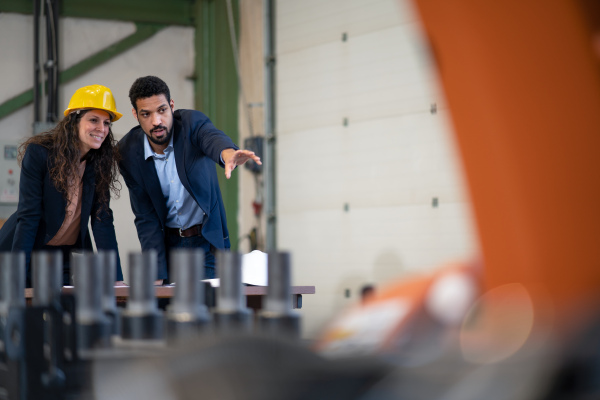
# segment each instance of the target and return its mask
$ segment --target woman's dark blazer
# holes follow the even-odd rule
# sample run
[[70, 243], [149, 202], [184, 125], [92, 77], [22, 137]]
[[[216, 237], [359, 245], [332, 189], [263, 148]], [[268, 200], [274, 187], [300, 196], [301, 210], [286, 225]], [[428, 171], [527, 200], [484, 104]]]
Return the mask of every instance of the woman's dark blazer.
[[[37, 144], [29, 144], [23, 158], [20, 178], [19, 199], [17, 211], [7, 220], [0, 231], [0, 251], [24, 251], [26, 256], [27, 276], [29, 276], [29, 269], [31, 252], [40, 249], [53, 238], [62, 225], [66, 212], [66, 201], [61, 193], [55, 187], [50, 177], [49, 149]], [[81, 223], [79, 236], [74, 248], [91, 251], [93, 249], [88, 229], [88, 222], [91, 216], [91, 224], [97, 249], [111, 249], [117, 251], [117, 280], [123, 280], [113, 220], [112, 210], [109, 208], [101, 209], [95, 195], [95, 179], [93, 167], [88, 161], [83, 176], [83, 185], [81, 205]]]

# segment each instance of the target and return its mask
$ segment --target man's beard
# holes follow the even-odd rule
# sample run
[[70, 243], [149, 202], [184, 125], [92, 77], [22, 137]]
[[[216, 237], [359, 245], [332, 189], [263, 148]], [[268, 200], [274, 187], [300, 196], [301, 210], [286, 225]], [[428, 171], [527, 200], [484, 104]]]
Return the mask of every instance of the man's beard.
[[163, 145], [164, 144], [169, 143], [174, 131], [173, 127], [169, 130], [168, 130], [163, 126], [157, 127], [163, 129], [167, 132], [165, 136], [163, 138], [159, 139], [152, 136], [152, 133], [154, 129], [150, 131], [150, 135], [147, 135], [149, 140], [155, 144], [159, 145]]

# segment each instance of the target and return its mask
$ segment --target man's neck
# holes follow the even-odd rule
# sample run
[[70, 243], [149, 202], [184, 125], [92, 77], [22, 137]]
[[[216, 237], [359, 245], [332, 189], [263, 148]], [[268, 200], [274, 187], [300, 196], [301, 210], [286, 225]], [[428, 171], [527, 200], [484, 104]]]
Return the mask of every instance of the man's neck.
[[164, 154], [164, 151], [169, 145], [173, 139], [173, 131], [174, 127], [171, 128], [171, 129], [169, 141], [163, 144], [157, 144], [150, 140], [148, 136], [146, 134], [146, 139], [150, 145], [153, 151], [157, 154]]
[[167, 148], [169, 143], [161, 144], [160, 145], [155, 143], [148, 139], [147, 139], [151, 147], [156, 154], [164, 154], [164, 150]]

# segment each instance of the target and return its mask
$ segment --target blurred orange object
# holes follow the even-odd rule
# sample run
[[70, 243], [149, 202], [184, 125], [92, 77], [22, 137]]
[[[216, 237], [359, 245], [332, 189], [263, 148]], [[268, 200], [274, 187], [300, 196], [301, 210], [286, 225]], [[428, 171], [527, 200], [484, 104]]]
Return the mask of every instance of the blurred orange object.
[[332, 356], [342, 356], [362, 354], [382, 353], [399, 350], [402, 346], [398, 338], [407, 334], [411, 336], [418, 335], [428, 331], [426, 341], [439, 332], [444, 335], [438, 328], [446, 331], [448, 326], [458, 328], [469, 310], [479, 295], [478, 268], [472, 265], [455, 263], [446, 265], [429, 275], [403, 280], [375, 290], [369, 298], [345, 311], [331, 323], [314, 347], [318, 352]]
[[596, 298], [600, 292], [600, 74], [599, 54], [596, 50], [600, 24], [600, 2], [564, 0], [549, 1], [521, 0], [486, 1], [476, 0], [415, 0], [443, 85], [467, 177], [483, 255], [485, 288], [489, 289], [518, 281], [534, 294], [541, 285], [547, 291], [549, 299], [565, 318], [573, 306]]

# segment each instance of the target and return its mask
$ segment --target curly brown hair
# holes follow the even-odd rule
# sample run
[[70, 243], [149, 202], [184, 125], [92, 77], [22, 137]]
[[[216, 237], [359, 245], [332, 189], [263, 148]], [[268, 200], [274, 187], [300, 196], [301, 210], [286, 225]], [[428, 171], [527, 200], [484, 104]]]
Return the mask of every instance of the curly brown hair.
[[[48, 167], [51, 179], [58, 191], [61, 192], [69, 206], [68, 191], [74, 177], [78, 177], [78, 168], [82, 160], [80, 154], [79, 123], [88, 110], [82, 110], [71, 113], [64, 118], [51, 130], [29, 138], [19, 146], [18, 161], [20, 166], [29, 144], [37, 144], [49, 149]], [[95, 176], [95, 193], [101, 209], [107, 210], [111, 191], [117, 198], [120, 193], [121, 186], [118, 180], [118, 167], [119, 155], [111, 127], [108, 134], [99, 149], [91, 149], [85, 157], [87, 163], [93, 165]]]

